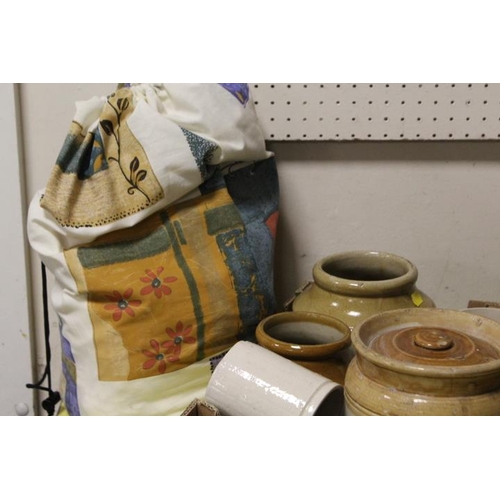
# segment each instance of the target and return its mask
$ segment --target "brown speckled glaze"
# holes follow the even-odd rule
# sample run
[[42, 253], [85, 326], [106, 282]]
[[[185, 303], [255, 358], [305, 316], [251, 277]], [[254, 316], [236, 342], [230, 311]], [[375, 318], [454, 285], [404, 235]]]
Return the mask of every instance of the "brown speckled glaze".
[[345, 395], [347, 415], [500, 415], [500, 323], [489, 319], [460, 311], [439, 309], [413, 309], [385, 312], [371, 317], [353, 330], [351, 338], [357, 355], [348, 368], [345, 381]]
[[351, 343], [350, 336], [350, 329], [344, 322], [328, 316], [305, 312], [283, 312], [268, 317], [261, 321], [256, 330], [257, 342], [262, 346], [340, 384], [344, 384], [345, 375], [347, 367], [353, 356], [353, 351], [348, 349]]

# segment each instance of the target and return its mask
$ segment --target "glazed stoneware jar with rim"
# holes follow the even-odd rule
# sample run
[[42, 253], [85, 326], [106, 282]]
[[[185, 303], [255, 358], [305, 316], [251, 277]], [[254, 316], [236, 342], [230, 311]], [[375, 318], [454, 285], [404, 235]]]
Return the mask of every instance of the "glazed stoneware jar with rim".
[[319, 260], [313, 268], [313, 281], [295, 296], [291, 305], [292, 311], [308, 311], [332, 316], [346, 323], [351, 329], [371, 316], [384, 311], [411, 308], [432, 308], [436, 306], [431, 298], [417, 288], [418, 271], [414, 264], [402, 257], [391, 253], [372, 251], [351, 251], [331, 255]]
[[260, 322], [256, 330], [256, 337], [258, 344], [310, 370], [320, 374], [340, 384], [344, 384], [345, 374], [353, 353], [347, 348], [351, 345], [350, 334], [350, 329], [346, 324], [335, 318], [329, 316], [306, 312], [293, 312], [289, 311], [271, 315]]
[[346, 415], [411, 415], [415, 416], [434, 415], [458, 416], [473, 415], [500, 415], [500, 323], [484, 317], [460, 311], [440, 309], [413, 309], [386, 312], [373, 316], [353, 329], [351, 338], [357, 355], [348, 367], [345, 382]]

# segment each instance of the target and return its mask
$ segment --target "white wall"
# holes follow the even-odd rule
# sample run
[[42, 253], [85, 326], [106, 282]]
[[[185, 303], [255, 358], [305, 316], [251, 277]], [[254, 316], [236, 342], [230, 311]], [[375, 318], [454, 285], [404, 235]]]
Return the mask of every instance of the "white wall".
[[17, 108], [16, 87], [12, 84], [0, 84], [0, 152], [2, 176], [0, 191], [0, 210], [2, 214], [0, 221], [0, 232], [3, 241], [0, 248], [1, 270], [0, 303], [0, 415], [33, 414], [34, 402], [34, 392], [26, 388], [26, 384], [32, 382], [30, 325], [28, 286], [28, 274], [25, 263], [25, 253], [27, 249], [25, 237], [25, 222], [22, 161], [20, 143], [16, 120]]
[[410, 142], [354, 143], [276, 143], [270, 146], [275, 152], [279, 167], [282, 195], [282, 216], [280, 224], [276, 267], [277, 277], [277, 292], [282, 302], [297, 286], [310, 279], [313, 265], [318, 259], [335, 252], [360, 249], [388, 251], [409, 258], [419, 269], [418, 286], [433, 298], [437, 306], [445, 308], [466, 308], [469, 299], [500, 301], [500, 269], [496, 263], [500, 253], [500, 224], [497, 219], [500, 209], [500, 143], [445, 142], [425, 143]]
[[[295, 289], [311, 278], [312, 267], [319, 258], [339, 251], [359, 249], [382, 250], [398, 254], [411, 260], [419, 270], [419, 287], [434, 299], [438, 306], [448, 308], [465, 308], [469, 299], [500, 301], [500, 270], [496, 264], [500, 253], [500, 229], [497, 221], [500, 210], [500, 142], [393, 142], [354, 143], [270, 143], [269, 147], [276, 153], [281, 183], [281, 211], [276, 258], [276, 291], [281, 304]], [[115, 84], [22, 84], [21, 89], [23, 123], [27, 173], [27, 189], [29, 198], [44, 185], [64, 139], [74, 112], [74, 101], [111, 93]], [[33, 266], [35, 295], [39, 295], [38, 262], [35, 257]], [[41, 336], [41, 309], [39, 305], [36, 310], [37, 335]], [[53, 330], [57, 333], [57, 322], [52, 321]]]

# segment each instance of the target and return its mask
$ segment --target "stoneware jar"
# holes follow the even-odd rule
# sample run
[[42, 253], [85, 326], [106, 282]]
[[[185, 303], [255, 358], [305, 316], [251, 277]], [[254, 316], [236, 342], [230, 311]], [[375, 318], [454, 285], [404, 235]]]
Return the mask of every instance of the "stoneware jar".
[[335, 318], [329, 316], [306, 312], [295, 312], [291, 311], [275, 314], [266, 318], [259, 323], [256, 330], [256, 338], [259, 345], [295, 362], [340, 384], [344, 384], [345, 373], [352, 356], [351, 351], [347, 348], [351, 345], [350, 336], [350, 329], [346, 324]]
[[484, 317], [460, 311], [437, 309], [412, 309], [386, 312], [373, 316], [355, 328], [352, 333], [352, 341], [356, 351], [356, 356], [348, 367], [345, 383], [346, 415], [459, 415], [500, 415], [500, 323]]
[[330, 315], [342, 321], [352, 328], [372, 315], [385, 311], [409, 308], [422, 308], [435, 307], [434, 302], [425, 294], [416, 287], [418, 272], [416, 267], [406, 259], [395, 254], [373, 251], [353, 251], [330, 255], [318, 261], [313, 268], [313, 281], [294, 298], [291, 307], [293, 311], [307, 311]]
[[224, 416], [344, 416], [343, 386], [334, 382], [256, 344], [245, 341], [239, 341], [231, 348], [217, 366], [209, 382], [206, 392], [206, 401], [217, 408]]

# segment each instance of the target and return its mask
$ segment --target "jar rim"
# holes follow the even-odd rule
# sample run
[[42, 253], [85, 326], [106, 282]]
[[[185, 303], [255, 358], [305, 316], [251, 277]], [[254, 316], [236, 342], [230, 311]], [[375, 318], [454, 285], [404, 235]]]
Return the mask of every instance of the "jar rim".
[[[285, 355], [290, 358], [302, 360], [315, 359], [324, 359], [332, 356], [347, 347], [351, 344], [351, 330], [349, 326], [339, 319], [326, 315], [311, 312], [301, 311], [287, 311], [271, 315], [261, 321], [256, 329], [256, 337], [259, 344], [279, 354]], [[269, 331], [273, 326], [289, 324], [293, 325], [295, 323], [307, 323], [326, 326], [334, 329], [342, 335], [340, 339], [328, 343], [312, 344], [306, 344], [294, 342], [288, 342], [277, 338], [271, 335]]]
[[418, 278], [418, 271], [414, 264], [405, 258], [392, 253], [377, 251], [349, 251], [329, 255], [318, 261], [313, 268], [313, 274], [314, 282], [320, 287], [331, 292], [343, 295], [370, 297], [385, 296], [396, 296], [406, 292], [411, 293]]

